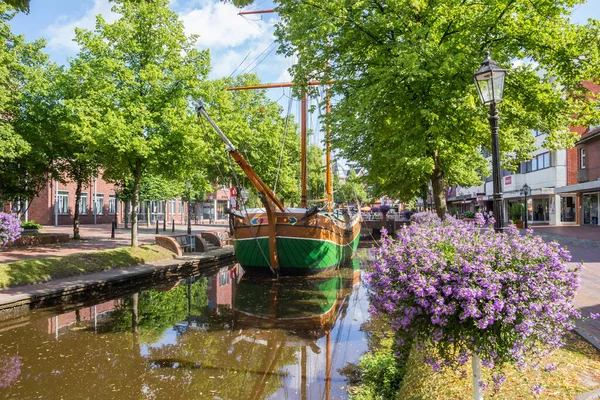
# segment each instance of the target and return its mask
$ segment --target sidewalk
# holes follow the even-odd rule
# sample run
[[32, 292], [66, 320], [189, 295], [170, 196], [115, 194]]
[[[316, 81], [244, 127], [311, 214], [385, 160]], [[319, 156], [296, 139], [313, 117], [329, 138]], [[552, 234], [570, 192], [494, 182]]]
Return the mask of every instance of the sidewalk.
[[[20, 248], [13, 248], [6, 251], [0, 251], [0, 263], [5, 263], [35, 258], [62, 256], [79, 253], [86, 253], [129, 246], [131, 242], [131, 233], [130, 229], [119, 228], [115, 233], [115, 239], [111, 239], [111, 224], [100, 224], [96, 225], [80, 225], [81, 240], [72, 240], [66, 243]], [[144, 226], [138, 230], [140, 244], [152, 244], [156, 235], [155, 227], [151, 228]], [[73, 228], [70, 224], [69, 226], [44, 226], [40, 233], [65, 233], [72, 236]], [[221, 231], [229, 229], [226, 225], [192, 225], [192, 233], [199, 233], [203, 231]], [[166, 235], [187, 233], [187, 225], [176, 225], [174, 234], [170, 226], [165, 232], [160, 224], [159, 235]]]
[[[567, 248], [571, 254], [573, 260], [567, 264], [573, 266], [583, 261], [584, 267], [581, 273], [581, 287], [576, 296], [576, 304], [580, 309], [583, 317], [587, 317], [592, 313], [600, 313], [600, 229], [593, 227], [563, 226], [540, 226], [534, 228], [534, 234], [539, 235], [547, 241], [556, 241]], [[576, 330], [597, 348], [600, 350], [600, 320], [578, 321]]]

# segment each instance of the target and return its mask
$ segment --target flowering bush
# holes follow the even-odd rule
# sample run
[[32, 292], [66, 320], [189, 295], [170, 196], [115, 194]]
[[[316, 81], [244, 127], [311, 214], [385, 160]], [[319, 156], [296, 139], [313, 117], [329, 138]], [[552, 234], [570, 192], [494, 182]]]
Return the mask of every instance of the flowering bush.
[[[433, 213], [419, 213], [412, 216], [414, 223], [400, 231], [396, 241], [384, 235], [380, 248], [375, 250], [374, 261], [368, 268], [366, 279], [371, 291], [371, 311], [390, 320], [399, 345], [408, 339], [413, 340], [427, 352], [427, 361], [435, 370], [464, 364], [472, 354], [477, 354], [487, 368], [515, 362], [520, 366], [526, 365], [526, 355], [537, 359], [563, 344], [563, 335], [574, 326], [573, 319], [580, 316], [574, 307], [573, 299], [579, 284], [580, 265], [572, 269], [566, 267], [571, 255], [555, 243], [546, 243], [529, 232], [522, 237], [513, 225], [503, 233], [497, 233], [492, 229], [481, 229], [485, 218], [480, 214], [475, 215], [475, 222], [462, 222], [450, 217], [441, 220]], [[497, 386], [505, 379], [500, 373], [493, 377]]]
[[4, 213], [0, 212], [0, 247], [4, 246], [7, 243], [12, 242], [19, 238], [21, 233], [23, 230], [20, 226], [19, 219], [9, 214]]

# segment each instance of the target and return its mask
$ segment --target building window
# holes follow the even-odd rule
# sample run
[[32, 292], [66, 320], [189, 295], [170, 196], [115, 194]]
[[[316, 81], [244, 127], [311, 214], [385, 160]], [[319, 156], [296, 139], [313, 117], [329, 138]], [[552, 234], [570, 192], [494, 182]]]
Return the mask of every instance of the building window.
[[531, 172], [543, 169], [550, 168], [550, 153], [546, 152], [535, 156], [532, 160], [525, 162], [526, 172]]
[[174, 199], [169, 201], [169, 210], [171, 215], [175, 214], [175, 209], [176, 199], [175, 201]]
[[67, 191], [58, 191], [57, 199], [56, 200], [57, 206], [57, 210], [58, 214], [68, 214], [69, 212], [68, 206], [69, 202], [69, 192]]
[[109, 214], [116, 214], [117, 212], [117, 202], [116, 195], [112, 194], [114, 195], [109, 195]]
[[220, 272], [219, 275], [219, 286], [224, 286], [229, 284], [230, 280], [230, 275], [229, 271], [224, 271], [226, 272]]
[[104, 197], [103, 193], [96, 193], [95, 196], [94, 210], [97, 216], [98, 215], [103, 215], [104, 203]]
[[184, 213], [184, 204], [183, 199], [180, 199], [179, 204], [179, 213], [182, 214]]
[[79, 213], [80, 215], [84, 215], [88, 213], [88, 194], [86, 193], [81, 193], [80, 197], [79, 206]]
[[536, 137], [540, 136], [544, 134], [545, 133], [539, 130], [534, 130], [534, 136]]
[[586, 165], [585, 164], [585, 148], [581, 148], [580, 151], [580, 169], [585, 169]]

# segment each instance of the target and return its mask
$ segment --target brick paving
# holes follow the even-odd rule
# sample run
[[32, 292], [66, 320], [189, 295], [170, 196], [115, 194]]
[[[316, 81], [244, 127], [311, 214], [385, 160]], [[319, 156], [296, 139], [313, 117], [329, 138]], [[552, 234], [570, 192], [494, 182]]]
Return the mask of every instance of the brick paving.
[[[568, 265], [574, 265], [579, 262], [583, 262], [584, 267], [581, 273], [581, 287], [576, 296], [576, 304], [581, 310], [583, 316], [587, 317], [592, 313], [600, 313], [600, 229], [592, 227], [574, 227], [542, 227], [534, 228], [534, 233], [549, 241], [557, 241], [570, 251], [573, 260]], [[577, 331], [600, 350], [600, 320], [588, 320], [577, 322]]]
[[[72, 240], [66, 243], [7, 249], [0, 252], [0, 263], [4, 263], [36, 258], [62, 256], [79, 253], [86, 253], [122, 247], [130, 245], [130, 229], [118, 228], [114, 239], [110, 239], [111, 233], [111, 224], [99, 224], [97, 225], [81, 225], [80, 230], [81, 240]], [[145, 226], [139, 228], [139, 244], [149, 244], [154, 243], [155, 227], [149, 228]], [[220, 231], [228, 229], [226, 225], [192, 225], [192, 233], [198, 233], [204, 231]], [[72, 226], [44, 226], [40, 233], [66, 233], [72, 235]], [[187, 233], [187, 225], [176, 225], [175, 234]], [[159, 234], [172, 234], [171, 227], [168, 226], [166, 231], [162, 231], [162, 225], [160, 225]]]

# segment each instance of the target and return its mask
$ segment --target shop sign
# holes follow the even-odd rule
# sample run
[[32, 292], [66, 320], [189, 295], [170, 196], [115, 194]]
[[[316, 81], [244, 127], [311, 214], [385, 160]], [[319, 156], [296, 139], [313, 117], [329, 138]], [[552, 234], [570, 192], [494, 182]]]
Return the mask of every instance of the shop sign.
[[503, 179], [505, 179], [505, 183], [506, 185], [510, 185], [512, 182], [512, 176], [507, 176]]

